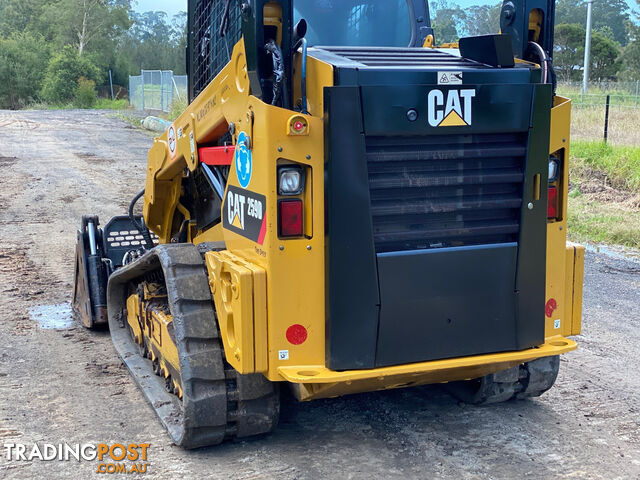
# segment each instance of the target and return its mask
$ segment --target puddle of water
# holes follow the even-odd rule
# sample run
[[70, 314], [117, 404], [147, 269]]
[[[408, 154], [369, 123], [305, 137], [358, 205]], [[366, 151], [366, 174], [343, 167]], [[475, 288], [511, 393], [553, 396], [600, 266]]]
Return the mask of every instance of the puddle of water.
[[38, 323], [39, 327], [46, 329], [69, 329], [74, 327], [74, 322], [72, 308], [69, 303], [61, 303], [63, 304], [51, 305], [44, 305], [30, 308], [29, 311], [30, 318], [34, 321]]

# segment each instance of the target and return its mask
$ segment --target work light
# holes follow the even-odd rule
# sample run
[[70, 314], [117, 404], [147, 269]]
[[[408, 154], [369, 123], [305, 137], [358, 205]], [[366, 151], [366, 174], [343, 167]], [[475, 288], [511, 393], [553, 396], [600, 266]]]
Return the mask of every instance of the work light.
[[557, 181], [559, 174], [560, 168], [560, 164], [559, 160], [555, 157], [551, 156], [549, 162], [549, 182], [552, 183], [556, 181]]
[[304, 188], [304, 172], [302, 168], [293, 166], [288, 166], [279, 168], [279, 194], [283, 196], [293, 196], [300, 195]]

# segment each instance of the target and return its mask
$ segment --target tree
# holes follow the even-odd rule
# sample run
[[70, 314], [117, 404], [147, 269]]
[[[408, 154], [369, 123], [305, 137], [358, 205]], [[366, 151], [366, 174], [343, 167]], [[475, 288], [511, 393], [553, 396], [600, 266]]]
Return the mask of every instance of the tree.
[[14, 109], [19, 108], [29, 101], [35, 99], [42, 86], [42, 79], [41, 68], [49, 62], [49, 52], [45, 41], [42, 36], [34, 35], [27, 33], [15, 33], [5, 39], [0, 39], [0, 108], [9, 108]]
[[569, 82], [576, 79], [576, 76], [584, 60], [585, 29], [580, 24], [565, 24], [556, 25], [555, 34], [554, 58], [553, 64], [560, 81]]
[[[628, 30], [629, 43], [624, 49], [621, 57], [623, 70], [621, 75], [624, 79], [634, 81], [640, 80], [640, 26], [638, 25], [640, 22], [640, 12], [636, 13], [636, 23], [628, 22], [627, 26]], [[640, 8], [640, 0], [638, 0], [638, 5]]]
[[104, 43], [111, 43], [128, 30], [131, 25], [129, 14], [131, 8], [129, 0], [55, 0], [43, 8], [43, 23], [49, 27], [49, 34], [51, 38], [59, 47], [71, 45], [77, 49], [78, 55], [82, 56], [87, 51], [100, 51], [104, 54]]
[[[603, 29], [610, 29], [613, 39], [622, 45], [628, 44], [628, 32], [626, 26], [630, 19], [629, 6], [625, 0], [593, 1], [593, 29], [597, 31], [603, 31]], [[587, 6], [585, 2], [581, 0], [558, 0], [556, 4], [556, 25], [563, 24], [570, 24], [579, 23], [586, 29]]]
[[469, 36], [474, 36], [498, 33], [500, 29], [500, 17], [502, 6], [502, 2], [492, 6], [491, 5], [469, 6], [466, 11], [463, 33]]
[[138, 72], [142, 69], [152, 69], [173, 70], [176, 75], [186, 74], [186, 13], [178, 14], [170, 22], [165, 12], [146, 12], [142, 14], [132, 13], [133, 24], [127, 35], [122, 37], [118, 49], [118, 77], [123, 76], [122, 68], [126, 69], [126, 75]]
[[95, 82], [101, 80], [100, 70], [85, 56], [81, 56], [73, 46], [66, 46], [59, 54], [53, 57], [47, 69], [43, 86], [42, 95], [44, 99], [50, 102], [59, 104], [71, 101], [74, 97], [78, 84], [80, 78], [84, 78]]
[[619, 59], [620, 53], [620, 46], [601, 32], [595, 31], [592, 36], [590, 71], [591, 80], [597, 80], [601, 81], [608, 80], [614, 80], [621, 67], [621, 63]]
[[433, 1], [431, 7], [432, 19], [432, 23], [434, 30], [437, 44], [456, 42], [458, 41], [464, 28], [464, 23], [466, 19], [466, 14], [460, 7], [450, 4], [448, 0]]
[[34, 33], [39, 33], [40, 28], [39, 21], [43, 8], [46, 4], [46, 0], [0, 0], [0, 37], [8, 37], [12, 34], [25, 32]]

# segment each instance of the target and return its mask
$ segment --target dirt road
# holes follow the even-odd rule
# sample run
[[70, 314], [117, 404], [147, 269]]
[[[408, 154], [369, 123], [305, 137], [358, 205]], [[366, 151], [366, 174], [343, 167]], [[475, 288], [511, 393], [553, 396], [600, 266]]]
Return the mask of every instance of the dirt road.
[[[64, 319], [70, 298], [75, 234], [82, 213], [97, 213], [104, 219], [124, 212], [129, 199], [142, 187], [150, 136], [100, 112], [0, 112], [0, 447], [6, 443], [150, 443], [148, 478], [300, 479], [341, 478], [571, 478], [640, 479], [640, 264], [595, 253], [587, 255], [584, 330], [579, 350], [563, 358], [558, 386], [540, 399], [482, 408], [461, 405], [436, 386], [362, 395], [307, 404], [283, 403], [281, 424], [275, 434], [261, 439], [193, 452], [182, 451], [172, 443], [117, 358], [106, 333], [90, 333]], [[0, 451], [0, 478], [88, 478], [96, 475], [96, 462], [8, 462]], [[47, 319], [57, 322], [58, 330], [41, 327]], [[53, 305], [53, 314], [37, 307]]]

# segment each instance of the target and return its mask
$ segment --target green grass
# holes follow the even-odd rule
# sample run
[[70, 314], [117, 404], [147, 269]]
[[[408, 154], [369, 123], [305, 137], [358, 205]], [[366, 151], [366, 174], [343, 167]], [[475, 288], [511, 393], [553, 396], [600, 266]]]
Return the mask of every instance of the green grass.
[[[129, 109], [129, 103], [126, 99], [114, 100], [99, 98], [94, 106], [89, 109], [95, 110], [125, 110]], [[62, 104], [52, 104], [44, 102], [36, 102], [27, 107], [28, 110], [63, 110], [78, 109], [73, 102]]]
[[98, 99], [96, 105], [92, 108], [103, 110], [125, 110], [129, 108], [129, 102], [125, 99], [113, 100], [101, 98]]
[[634, 147], [608, 146], [600, 142], [574, 141], [572, 145], [572, 157], [571, 161], [568, 227], [571, 238], [579, 242], [600, 243], [640, 248], [640, 148]]
[[172, 102], [170, 110], [166, 117], [170, 121], [175, 121], [186, 109], [188, 105], [186, 101], [181, 101], [177, 99]]
[[620, 205], [594, 200], [585, 195], [570, 197], [569, 203], [568, 227], [571, 239], [581, 242], [598, 243], [612, 245], [621, 245], [640, 249], [640, 209], [634, 209]]
[[602, 142], [588, 141], [572, 141], [572, 161], [576, 168], [585, 166], [605, 174], [611, 182], [612, 186], [640, 193], [640, 148], [636, 147], [618, 146], [607, 145]]

